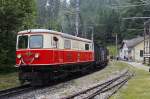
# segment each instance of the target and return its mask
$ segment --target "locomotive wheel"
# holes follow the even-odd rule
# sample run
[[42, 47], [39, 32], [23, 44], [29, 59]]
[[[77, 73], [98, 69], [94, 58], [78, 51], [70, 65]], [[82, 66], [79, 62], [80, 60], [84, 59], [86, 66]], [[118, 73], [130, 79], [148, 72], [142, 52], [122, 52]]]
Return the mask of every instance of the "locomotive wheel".
[[20, 85], [24, 85], [25, 81], [22, 76], [22, 71], [19, 71], [18, 76], [19, 81]]
[[52, 81], [60, 79], [63, 79], [68, 76], [68, 72], [64, 70], [60, 70], [62, 71], [55, 71], [51, 72], [50, 77], [51, 82]]
[[32, 79], [30, 85], [31, 83], [31, 86], [35, 87], [36, 86], [40, 86], [44, 85], [41, 79]]
[[20, 85], [24, 85], [25, 84], [25, 80], [18, 80], [20, 81]]
[[91, 72], [91, 70], [94, 70], [94, 66], [93, 68], [92, 64], [90, 64], [86, 67], [82, 68], [81, 72], [83, 75], [87, 74]]
[[49, 85], [50, 81], [49, 79], [32, 79], [30, 83], [31, 85], [31, 86], [35, 87], [36, 86], [44, 86]]
[[50, 82], [50, 77], [49, 73], [41, 73], [43, 72], [39, 73], [35, 76], [32, 78], [31, 82], [31, 86], [44, 86], [49, 84]]

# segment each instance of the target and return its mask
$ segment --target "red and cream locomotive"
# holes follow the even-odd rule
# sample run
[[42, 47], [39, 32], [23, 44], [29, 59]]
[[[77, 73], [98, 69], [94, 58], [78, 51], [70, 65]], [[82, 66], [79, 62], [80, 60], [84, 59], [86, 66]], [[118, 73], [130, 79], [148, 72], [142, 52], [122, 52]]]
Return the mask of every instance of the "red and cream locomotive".
[[[56, 78], [65, 74], [69, 72], [73, 72], [79, 70], [81, 70], [89, 66], [93, 66], [95, 63], [100, 64], [100, 61], [96, 59], [94, 51], [94, 44], [92, 40], [90, 40], [78, 37], [63, 33], [55, 31], [44, 29], [30, 29], [32, 30], [27, 30], [18, 32], [17, 38], [16, 49], [16, 65], [19, 69], [19, 80], [23, 83], [27, 81], [32, 83], [33, 84], [37, 85], [42, 83], [43, 84], [48, 83], [52, 78]], [[107, 63], [107, 60], [105, 60], [105, 63]], [[106, 56], [103, 57], [106, 58]]]

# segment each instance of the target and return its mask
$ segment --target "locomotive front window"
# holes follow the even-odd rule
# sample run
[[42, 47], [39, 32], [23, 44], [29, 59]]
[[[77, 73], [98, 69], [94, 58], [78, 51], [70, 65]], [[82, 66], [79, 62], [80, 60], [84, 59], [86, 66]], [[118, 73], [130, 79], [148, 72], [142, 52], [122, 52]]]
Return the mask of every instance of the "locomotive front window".
[[30, 42], [29, 40], [30, 44], [30, 48], [42, 48], [43, 46], [43, 36], [41, 35], [34, 35], [30, 36]]
[[18, 49], [26, 49], [28, 46], [28, 36], [19, 36], [18, 41]]

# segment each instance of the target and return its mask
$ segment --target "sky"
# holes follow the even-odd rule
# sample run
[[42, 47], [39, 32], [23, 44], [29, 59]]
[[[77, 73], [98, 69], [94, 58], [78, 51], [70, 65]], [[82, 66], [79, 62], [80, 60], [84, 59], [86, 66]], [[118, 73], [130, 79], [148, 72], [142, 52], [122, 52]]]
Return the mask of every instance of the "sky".
[[[70, 0], [66, 0], [69, 4]], [[64, 1], [64, 0], [60, 0], [63, 1]]]

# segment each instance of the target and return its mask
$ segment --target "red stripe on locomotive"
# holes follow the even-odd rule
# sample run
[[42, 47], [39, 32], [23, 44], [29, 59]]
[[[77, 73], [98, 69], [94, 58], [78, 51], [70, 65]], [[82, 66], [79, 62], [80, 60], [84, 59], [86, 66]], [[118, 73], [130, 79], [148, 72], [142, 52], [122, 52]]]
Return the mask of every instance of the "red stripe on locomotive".
[[[51, 50], [46, 50], [40, 49], [42, 50], [20, 50], [16, 51], [17, 56], [19, 53], [21, 56], [21, 58], [16, 58], [16, 65], [22, 65], [20, 64], [25, 65], [52, 65], [61, 64], [72, 63], [83, 62], [87, 62], [94, 61], [93, 57], [93, 53], [92, 51], [88, 52], [90, 51], [80, 51], [66, 50], [68, 51], [64, 50], [57, 50], [49, 49]], [[35, 58], [36, 53], [37, 54], [39, 55], [38, 58]]]

